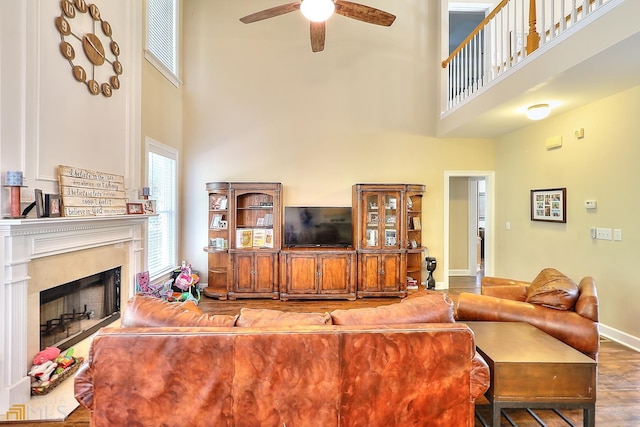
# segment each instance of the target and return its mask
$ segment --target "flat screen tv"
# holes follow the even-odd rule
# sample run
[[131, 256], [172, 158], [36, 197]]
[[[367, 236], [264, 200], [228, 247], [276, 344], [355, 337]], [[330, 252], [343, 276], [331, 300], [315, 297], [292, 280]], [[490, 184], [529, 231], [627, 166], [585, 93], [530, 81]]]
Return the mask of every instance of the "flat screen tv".
[[301, 207], [285, 206], [284, 221], [284, 247], [352, 247], [352, 207]]

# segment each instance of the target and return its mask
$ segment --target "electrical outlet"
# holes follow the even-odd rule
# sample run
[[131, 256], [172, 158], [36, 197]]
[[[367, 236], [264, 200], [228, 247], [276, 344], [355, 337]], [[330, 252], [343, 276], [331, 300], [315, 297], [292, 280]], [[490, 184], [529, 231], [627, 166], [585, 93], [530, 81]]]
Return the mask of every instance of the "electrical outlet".
[[597, 239], [604, 240], [612, 240], [612, 229], [608, 228], [597, 228], [596, 231]]

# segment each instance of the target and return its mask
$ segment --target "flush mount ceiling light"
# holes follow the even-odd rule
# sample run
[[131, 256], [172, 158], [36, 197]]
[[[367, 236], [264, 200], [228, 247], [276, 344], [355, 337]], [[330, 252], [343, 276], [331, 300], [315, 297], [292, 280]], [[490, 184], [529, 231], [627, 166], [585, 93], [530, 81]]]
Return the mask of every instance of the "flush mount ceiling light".
[[335, 9], [335, 5], [333, 0], [304, 0], [300, 5], [300, 9], [303, 15], [308, 19], [313, 22], [324, 22], [334, 13]]
[[550, 114], [551, 110], [549, 104], [538, 104], [528, 107], [526, 114], [530, 120], [541, 120], [545, 118]]

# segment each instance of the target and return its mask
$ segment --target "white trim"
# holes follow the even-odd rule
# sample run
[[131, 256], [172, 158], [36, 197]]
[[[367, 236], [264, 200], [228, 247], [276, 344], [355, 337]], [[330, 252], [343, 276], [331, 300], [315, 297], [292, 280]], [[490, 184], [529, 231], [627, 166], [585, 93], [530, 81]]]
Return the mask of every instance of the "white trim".
[[449, 216], [450, 178], [455, 177], [482, 177], [486, 180], [485, 195], [486, 210], [485, 215], [485, 275], [493, 275], [495, 264], [495, 250], [494, 246], [495, 226], [494, 208], [495, 204], [495, 171], [444, 171], [443, 208], [444, 206], [443, 231], [443, 258], [442, 262], [443, 270], [443, 289], [449, 289], [449, 249], [450, 245], [449, 238]]
[[495, 7], [492, 3], [454, 3], [450, 2], [448, 5], [448, 11], [461, 12], [485, 12], [485, 15]]
[[177, 75], [170, 70], [149, 50], [145, 49], [144, 51], [145, 59], [176, 87], [179, 88], [183, 83], [178, 77]]
[[[150, 137], [146, 136], [145, 139], [145, 164], [147, 172], [148, 170], [148, 158], [147, 154], [150, 152], [153, 152], [175, 160], [178, 165], [179, 156], [179, 152], [176, 148], [169, 146], [157, 141]], [[149, 184], [148, 183], [148, 179], [149, 178], [145, 177], [145, 183]]]
[[609, 339], [627, 347], [635, 351], [640, 352], [640, 338], [631, 335], [600, 323], [599, 326], [601, 335]]
[[126, 186], [129, 191], [133, 190], [137, 191], [138, 186], [141, 181], [141, 173], [139, 165], [141, 164], [139, 144], [142, 132], [142, 108], [141, 59], [139, 54], [141, 47], [142, 25], [140, 24], [142, 19], [142, 7], [141, 3], [135, 2], [132, 7], [128, 7], [129, 13], [128, 18], [131, 30], [128, 60], [137, 72], [128, 74], [126, 78], [128, 86], [126, 93], [127, 98], [126, 103], [131, 112], [128, 116], [127, 130], [129, 137], [126, 146], [126, 156], [128, 160], [125, 170], [127, 178]]
[[467, 234], [468, 252], [467, 269], [470, 273], [467, 275], [476, 275], [478, 267], [478, 216], [478, 179], [474, 178], [470, 178], [468, 181], [468, 236]]
[[470, 269], [457, 269], [453, 270], [450, 270], [449, 273], [449, 277], [454, 276], [468, 276], [477, 274], [475, 273], [471, 273]]

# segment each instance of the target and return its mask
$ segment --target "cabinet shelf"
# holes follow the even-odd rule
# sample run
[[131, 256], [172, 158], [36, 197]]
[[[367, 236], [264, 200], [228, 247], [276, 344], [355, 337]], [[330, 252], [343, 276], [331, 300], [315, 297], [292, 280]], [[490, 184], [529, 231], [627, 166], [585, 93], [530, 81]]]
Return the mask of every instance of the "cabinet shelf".
[[203, 250], [208, 253], [228, 253], [228, 249], [221, 249], [213, 247], [204, 247]]

